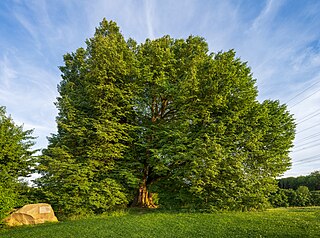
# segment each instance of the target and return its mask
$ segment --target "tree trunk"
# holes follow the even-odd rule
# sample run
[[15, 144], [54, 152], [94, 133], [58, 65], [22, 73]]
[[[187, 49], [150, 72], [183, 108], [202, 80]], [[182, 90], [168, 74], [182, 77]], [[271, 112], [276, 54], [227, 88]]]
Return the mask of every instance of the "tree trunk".
[[[138, 192], [132, 204], [133, 207], [150, 208], [154, 208], [158, 207], [154, 204], [152, 197], [152, 193], [149, 193], [147, 187], [147, 182], [149, 174], [149, 167], [147, 161], [144, 165], [143, 176], [143, 180], [141, 184]], [[158, 107], [157, 100], [156, 96], [154, 96], [151, 108], [152, 114], [151, 122], [154, 123], [156, 122], [158, 114]], [[146, 151], [146, 161], [150, 158], [150, 150], [149, 147]], [[153, 140], [152, 135], [148, 138], [148, 142], [151, 144]]]
[[152, 193], [149, 193], [146, 186], [142, 185], [143, 186], [140, 186], [139, 190], [136, 196], [132, 205], [133, 207], [150, 208], [155, 208], [157, 207], [154, 203], [152, 199]]
[[150, 208], [154, 208], [158, 207], [154, 204], [152, 197], [152, 193], [149, 193], [147, 187], [148, 170], [147, 166], [144, 170], [144, 177], [137, 194], [134, 200], [132, 205], [133, 207]]

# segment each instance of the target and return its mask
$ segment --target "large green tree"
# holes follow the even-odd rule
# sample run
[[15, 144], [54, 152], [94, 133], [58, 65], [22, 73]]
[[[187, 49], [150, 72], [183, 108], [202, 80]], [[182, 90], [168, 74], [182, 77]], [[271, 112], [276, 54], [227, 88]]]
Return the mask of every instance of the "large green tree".
[[57, 119], [58, 133], [49, 137], [49, 147], [43, 151], [43, 156], [40, 161], [39, 171], [43, 176], [38, 182], [53, 205], [60, 213], [68, 215], [74, 213], [86, 214], [92, 212], [100, 213], [116, 206], [127, 204], [125, 189], [118, 180], [119, 175], [113, 172], [115, 163], [123, 157], [123, 153], [130, 140], [129, 133], [133, 128], [127, 122], [132, 113], [131, 100], [134, 88], [132, 84], [132, 78], [135, 68], [133, 53], [128, 46], [115, 23], [103, 21], [93, 37], [87, 41], [87, 49], [80, 48], [74, 53], [64, 55], [65, 66], [60, 67], [62, 74], [62, 80], [58, 88], [60, 95], [56, 104], [59, 111]]
[[19, 203], [18, 199], [19, 195], [17, 191], [19, 188], [19, 179], [29, 176], [32, 172], [35, 161], [35, 157], [32, 155], [36, 152], [32, 148], [34, 144], [34, 137], [32, 137], [32, 130], [23, 130], [23, 126], [19, 126], [15, 124], [11, 117], [7, 116], [5, 108], [1, 106], [0, 109], [0, 221], [15, 205], [16, 207]]
[[147, 40], [139, 45], [131, 39], [126, 42], [115, 23], [103, 20], [92, 39], [87, 40], [87, 49], [80, 48], [74, 53], [65, 55], [65, 66], [61, 67], [63, 79], [59, 86], [60, 96], [57, 103], [59, 114], [57, 118], [58, 133], [50, 138], [48, 148], [44, 151], [39, 168], [43, 175], [39, 182], [55, 205], [70, 212], [76, 208], [87, 208], [84, 210], [98, 212], [131, 201], [133, 206], [153, 207], [152, 192], [159, 193], [160, 203], [183, 206], [195, 206], [212, 209], [243, 209], [260, 208], [266, 204], [268, 194], [276, 188], [276, 178], [290, 167], [289, 151], [294, 137], [294, 121], [285, 106], [276, 101], [267, 100], [261, 103], [257, 99], [258, 92], [249, 67], [236, 56], [233, 50], [227, 52], [209, 53], [208, 46], [203, 38], [191, 36], [186, 39], [173, 39], [168, 36], [153, 40]]
[[258, 208], [267, 204], [267, 195], [276, 188], [276, 177], [288, 169], [290, 162], [288, 155], [294, 136], [294, 125], [292, 116], [288, 113], [285, 106], [276, 101], [266, 101], [260, 104], [256, 98], [258, 93], [255, 86], [255, 82], [247, 65], [235, 57], [235, 51], [215, 54], [208, 54], [208, 48], [206, 42], [198, 37], [190, 37], [185, 41], [164, 37], [154, 41], [148, 41], [139, 48], [138, 58], [140, 63], [140, 76], [138, 83], [144, 85], [139, 105], [143, 105], [140, 121], [145, 134], [142, 138], [144, 148], [137, 157], [144, 167], [137, 171], [143, 171], [143, 177], [140, 187], [140, 204], [148, 206], [148, 199], [143, 197], [147, 195], [146, 190], [154, 184], [157, 190], [161, 191], [162, 199], [170, 202], [178, 200], [178, 204], [190, 204], [219, 209], [241, 209]]
[[140, 72], [137, 82], [143, 90], [138, 97], [138, 118], [142, 131], [138, 135], [136, 146], [138, 152], [135, 156], [135, 161], [140, 161], [141, 165], [137, 171], [143, 171], [138, 200], [139, 205], [149, 206], [147, 189], [153, 185], [165, 195], [164, 201], [168, 195], [169, 201], [177, 201], [181, 204], [190, 203], [219, 208], [243, 208], [258, 207], [267, 202], [268, 193], [275, 188], [275, 177], [284, 172], [290, 165], [288, 154], [294, 135], [294, 125], [292, 116], [287, 112], [285, 106], [276, 101], [266, 101], [260, 104], [256, 99], [258, 93], [248, 65], [235, 57], [235, 51], [208, 55], [208, 46], [202, 38], [190, 37], [186, 40], [175, 40], [166, 36], [153, 41], [148, 40], [138, 48], [137, 54]]
[[32, 137], [32, 130], [23, 130], [23, 126], [19, 126], [15, 124], [11, 117], [6, 115], [6, 111], [4, 107], [0, 107], [0, 169], [1, 173], [0, 174], [2, 182], [10, 180], [17, 181], [19, 177], [25, 177], [29, 176], [32, 171], [32, 167], [35, 161], [33, 155], [35, 151], [31, 148], [34, 144], [34, 137]]

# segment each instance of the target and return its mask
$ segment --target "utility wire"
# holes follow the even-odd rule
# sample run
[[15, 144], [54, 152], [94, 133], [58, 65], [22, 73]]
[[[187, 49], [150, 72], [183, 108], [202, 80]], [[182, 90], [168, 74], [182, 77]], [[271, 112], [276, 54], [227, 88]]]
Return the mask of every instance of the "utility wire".
[[307, 145], [312, 144], [316, 142], [319, 142], [319, 140], [313, 140], [313, 141], [305, 143], [305, 144], [298, 145], [293, 148], [297, 148], [296, 149]]
[[320, 91], [320, 88], [313, 93], [301, 100], [289, 107], [289, 109], [290, 109], [301, 103], [307, 99], [314, 95], [318, 92]]
[[303, 151], [303, 150], [315, 147], [315, 146], [319, 146], [320, 144], [320, 143], [312, 145], [299, 149], [294, 151], [295, 152]]
[[303, 144], [299, 143], [301, 144], [296, 144], [295, 143], [293, 152], [296, 152], [296, 150], [302, 147], [303, 147], [314, 144], [315, 143], [320, 141], [319, 139], [317, 139]]
[[319, 126], [320, 124], [320, 123], [318, 123], [310, 127], [304, 129], [297, 132], [295, 133], [298, 134], [300, 133], [308, 130]]
[[[294, 147], [294, 153], [295, 152], [303, 151], [304, 150], [315, 147], [320, 145], [320, 143], [314, 144], [319, 140], [313, 140], [306, 143], [298, 145], [299, 146]], [[311, 163], [316, 161], [320, 161], [320, 154], [319, 154], [312, 156], [298, 160], [293, 162], [293, 165], [302, 165], [307, 163]], [[302, 123], [307, 121], [319, 115], [320, 115], [320, 109], [319, 109], [305, 116], [299, 120], [298, 120], [296, 124], [299, 125]], [[303, 90], [299, 93], [287, 101], [286, 104], [287, 104], [297, 98], [304, 93], [318, 84], [320, 81], [318, 81]], [[304, 101], [308, 99], [320, 91], [320, 89], [317, 89], [317, 90], [290, 106], [288, 109], [291, 109]], [[311, 135], [304, 137], [299, 141], [304, 142], [317, 137], [320, 136], [320, 132], [318, 132]], [[304, 129], [297, 132], [295, 133], [298, 134], [304, 132], [313, 128], [319, 127], [320, 123], [317, 123], [310, 127]], [[301, 148], [302, 149], [295, 150], [297, 148]]]
[[311, 160], [307, 161], [303, 161], [299, 162], [296, 163], [293, 162], [294, 165], [297, 165], [297, 164], [298, 163], [298, 165], [299, 165], [306, 164], [317, 161], [320, 161], [320, 158], [318, 158]]
[[295, 143], [299, 143], [301, 140], [301, 142], [307, 140], [320, 136], [320, 132], [316, 132], [318, 133], [315, 133], [311, 135], [307, 136], [303, 138], [302, 138]]
[[284, 104], [287, 104], [291, 101], [299, 96], [305, 92], [309, 89], [318, 84], [320, 81], [318, 81], [316, 82], [305, 89], [290, 99]]
[[298, 121], [297, 120], [297, 125], [298, 125], [313, 118], [318, 115], [320, 115], [320, 110], [318, 110], [314, 112], [310, 114], [309, 114]]
[[320, 154], [319, 154], [305, 158], [294, 161], [293, 162], [293, 163], [302, 162], [308, 161], [316, 158], [320, 158]]
[[[297, 142], [293, 144], [295, 145], [294, 148], [296, 149], [302, 146], [304, 146], [315, 143], [315, 142], [319, 142], [320, 140], [319, 136], [320, 136], [320, 133], [319, 135], [312, 137], [308, 139], [303, 141], [299, 141], [299, 143]], [[314, 139], [315, 140], [310, 141], [308, 140], [313, 139]], [[318, 138], [316, 139], [313, 138]], [[308, 141], [310, 142], [305, 142]]]

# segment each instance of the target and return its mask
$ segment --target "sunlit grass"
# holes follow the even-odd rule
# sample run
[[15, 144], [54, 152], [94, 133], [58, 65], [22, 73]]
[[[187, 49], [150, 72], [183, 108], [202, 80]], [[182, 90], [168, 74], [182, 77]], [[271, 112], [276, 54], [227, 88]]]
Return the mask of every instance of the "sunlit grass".
[[78, 238], [85, 237], [226, 237], [230, 238], [237, 237], [320, 237], [320, 207], [314, 207], [312, 208], [287, 208], [273, 209], [263, 212], [227, 212], [210, 214], [200, 213], [185, 213], [158, 211], [154, 210], [150, 212], [142, 210], [138, 210], [130, 211], [110, 216], [100, 216], [79, 220], [61, 222], [57, 224], [47, 224], [28, 227], [22, 227], [5, 230], [0, 231], [0, 237], [35, 237], [57, 237], [61, 238], [68, 237], [74, 237]]

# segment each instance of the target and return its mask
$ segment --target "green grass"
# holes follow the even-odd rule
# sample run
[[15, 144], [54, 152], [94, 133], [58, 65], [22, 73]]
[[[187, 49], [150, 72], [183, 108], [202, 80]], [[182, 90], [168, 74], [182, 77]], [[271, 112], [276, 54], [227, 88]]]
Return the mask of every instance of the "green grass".
[[320, 237], [320, 207], [313, 207], [311, 208], [303, 208], [273, 209], [263, 212], [228, 212], [208, 214], [202, 213], [180, 213], [157, 211], [146, 212], [142, 210], [131, 211], [115, 216], [99, 216], [85, 219], [33, 226], [28, 226], [6, 229], [0, 231], [0, 237], [20, 238], [55, 237], [61, 238], [68, 237], [74, 237], [78, 238], [87, 237], [175, 237], [228, 237], [228, 238], [241, 237]]

